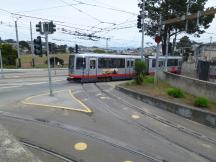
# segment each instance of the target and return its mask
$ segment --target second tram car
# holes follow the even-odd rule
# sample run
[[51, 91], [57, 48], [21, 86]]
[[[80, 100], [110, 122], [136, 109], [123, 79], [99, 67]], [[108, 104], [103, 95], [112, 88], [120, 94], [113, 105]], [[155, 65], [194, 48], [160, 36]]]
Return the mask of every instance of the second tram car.
[[[102, 54], [86, 53], [84, 54], [80, 54], [70, 55], [69, 58], [69, 74], [67, 79], [70, 81], [71, 80], [79, 81], [84, 82], [91, 82], [102, 81], [131, 79], [134, 78], [135, 74], [134, 68], [135, 64], [135, 61], [141, 59], [141, 56], [127, 55]], [[182, 57], [176, 56], [169, 56], [168, 58], [167, 67], [168, 71], [174, 73], [179, 73], [181, 68], [182, 61]], [[148, 69], [148, 73], [150, 74], [154, 74], [156, 65], [156, 60], [155, 56], [149, 56], [147, 60]], [[159, 66], [160, 68], [164, 68], [165, 62], [165, 56], [160, 56], [159, 59]]]

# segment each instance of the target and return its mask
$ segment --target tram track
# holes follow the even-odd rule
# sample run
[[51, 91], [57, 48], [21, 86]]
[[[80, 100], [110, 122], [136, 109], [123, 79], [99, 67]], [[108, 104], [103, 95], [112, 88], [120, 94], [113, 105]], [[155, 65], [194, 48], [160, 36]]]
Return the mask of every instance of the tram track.
[[[145, 153], [138, 149], [123, 142], [116, 140], [104, 135], [88, 130], [83, 129], [78, 127], [76, 127], [59, 122], [55, 121], [50, 121], [42, 119], [34, 118], [30, 116], [0, 111], [0, 117], [12, 118], [12, 119], [21, 121], [30, 122], [41, 125], [46, 126], [53, 128], [58, 128], [71, 133], [73, 134], [75, 133], [80, 135], [94, 140], [98, 142], [103, 142], [101, 143], [107, 144], [115, 148], [120, 149], [120, 150], [129, 152], [130, 154], [138, 156], [146, 160], [153, 162], [166, 162], [166, 161], [162, 159], [156, 158], [146, 153]], [[72, 161], [70, 158], [58, 153], [53, 151], [49, 149], [47, 149], [31, 143], [27, 141], [21, 141], [23, 144], [28, 146], [29, 147], [37, 149], [52, 155], [56, 157], [59, 157], [63, 159], [68, 160], [68, 162], [75, 162], [77, 161]]]
[[[216, 144], [216, 140], [208, 137], [199, 133], [184, 127], [169, 121], [165, 119], [160, 116], [147, 112], [143, 110], [137, 106], [128, 103], [126, 99], [124, 100], [118, 96], [117, 96], [106, 91], [102, 88], [96, 83], [95, 82], [95, 86], [99, 89], [101, 93], [103, 93], [112, 99], [116, 100], [121, 103], [130, 108], [137, 111], [142, 114], [151, 118], [166, 125], [170, 126], [179, 130], [182, 132], [192, 136], [209, 142], [213, 144]], [[180, 148], [184, 150], [194, 154], [207, 160], [211, 162], [212, 162], [216, 161], [210, 158], [198, 152], [196, 152], [174, 141], [170, 139], [166, 136], [161, 134], [161, 133], [154, 130], [138, 122], [134, 121], [134, 125], [135, 125], [143, 130], [155, 135], [156, 135], [167, 141]], [[121, 118], [121, 120], [128, 122], [129, 124], [133, 124], [129, 120]], [[112, 112], [113, 115], [116, 112]], [[111, 111], [110, 108], [109, 111]], [[120, 118], [119, 116], [118, 118]]]
[[191, 129], [187, 128], [183, 126], [167, 120], [164, 118], [158, 115], [148, 112], [147, 112], [139, 107], [128, 102], [126, 98], [120, 98], [120, 97], [113, 94], [109, 93], [101, 88], [98, 84], [95, 84], [98, 89], [105, 94], [113, 99], [118, 101], [119, 102], [120, 102], [126, 106], [133, 109], [137, 111], [143, 115], [150, 117], [150, 118], [162, 123], [166, 125], [174, 128], [181, 132], [185, 133], [194, 137], [204, 140], [213, 144], [216, 145], [216, 139], [211, 138], [198, 132]]
[[45, 148], [42, 146], [40, 146], [38, 145], [23, 139], [18, 140], [20, 141], [20, 143], [29, 148], [36, 150], [40, 152], [42, 152], [49, 155], [54, 157], [60, 160], [67, 162], [80, 162], [78, 161], [72, 160], [72, 159], [62, 154], [56, 152], [50, 149]]

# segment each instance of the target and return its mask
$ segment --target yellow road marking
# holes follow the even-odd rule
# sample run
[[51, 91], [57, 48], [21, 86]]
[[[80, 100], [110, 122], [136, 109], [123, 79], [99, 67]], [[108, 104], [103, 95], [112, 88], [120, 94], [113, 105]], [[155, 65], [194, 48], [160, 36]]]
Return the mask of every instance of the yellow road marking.
[[[71, 97], [81, 105], [82, 105], [84, 109], [79, 109], [70, 107], [62, 106], [57, 106], [46, 104], [40, 104], [28, 101], [35, 97], [37, 97], [49, 95], [49, 93], [42, 94], [33, 96], [27, 98], [22, 101], [20, 101], [24, 104], [37, 106], [48, 107], [62, 109], [68, 110], [81, 112], [90, 113], [92, 112], [92, 110], [86, 106], [83, 102], [78, 99], [72, 94], [71, 90], [69, 90], [69, 93]], [[64, 91], [67, 91], [65, 90], [60, 90], [58, 91], [53, 92], [56, 93]]]
[[105, 100], [106, 99], [110, 99], [107, 97], [102, 97], [104, 96], [100, 97], [100, 99]]
[[141, 117], [139, 115], [135, 114], [134, 113], [131, 117], [134, 119], [139, 119]]
[[208, 148], [212, 148], [210, 145], [206, 144], [202, 143], [204, 144], [201, 144], [202, 146]]
[[86, 112], [90, 113], [93, 111], [91, 109], [87, 107], [84, 103], [73, 95], [71, 90], [69, 90], [69, 93], [74, 100], [76, 101], [86, 109]]
[[126, 160], [128, 161], [123, 161], [126, 162], [132, 162], [134, 161], [130, 161]]
[[83, 151], [87, 149], [87, 144], [82, 142], [78, 143], [77, 142], [74, 146], [74, 149], [78, 151]]

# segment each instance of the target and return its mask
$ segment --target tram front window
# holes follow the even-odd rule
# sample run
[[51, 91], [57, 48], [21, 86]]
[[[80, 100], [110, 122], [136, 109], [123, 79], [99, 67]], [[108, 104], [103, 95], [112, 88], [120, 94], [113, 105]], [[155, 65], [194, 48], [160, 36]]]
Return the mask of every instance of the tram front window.
[[74, 56], [72, 54], [69, 58], [69, 69], [74, 69]]

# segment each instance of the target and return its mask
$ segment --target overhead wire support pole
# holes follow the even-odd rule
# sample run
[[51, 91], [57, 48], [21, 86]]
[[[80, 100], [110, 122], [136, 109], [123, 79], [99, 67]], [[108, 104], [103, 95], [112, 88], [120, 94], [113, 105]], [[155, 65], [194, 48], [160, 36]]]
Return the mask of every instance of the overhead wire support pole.
[[[159, 59], [160, 47], [160, 43], [157, 43], [157, 47], [156, 60], [156, 69], [154, 77], [154, 85], [156, 86], [158, 84], [158, 80], [159, 66]], [[161, 34], [161, 32], [162, 24], [161, 26], [162, 20], [162, 16], [160, 13], [159, 25], [158, 32], [158, 36], [162, 35]]]
[[32, 66], [34, 69], [35, 65], [35, 61], [34, 48], [33, 38], [32, 31], [32, 24], [30, 21], [30, 32], [31, 42], [31, 46], [32, 60]]
[[142, 17], [141, 17], [142, 31], [142, 43], [141, 56], [142, 61], [144, 58], [144, 36], [145, 24], [144, 23], [145, 15], [144, 11], [145, 13], [145, 0], [143, 0], [142, 13], [141, 12]]
[[211, 35], [210, 40], [209, 53], [208, 61], [209, 60], [210, 60], [212, 52], [212, 37]]
[[[167, 68], [168, 60], [169, 46], [169, 42], [170, 36], [169, 38], [169, 33], [167, 30], [166, 44], [166, 49], [165, 62], [165, 70], [167, 73], [168, 69]], [[169, 29], [169, 28], [168, 27], [168, 29]]]
[[216, 8], [215, 8], [201, 12], [198, 13], [200, 13], [199, 15], [196, 13], [192, 13], [189, 15], [183, 15], [180, 17], [178, 17], [171, 19], [163, 21], [162, 20], [162, 25], [172, 24], [187, 20], [192, 20], [198, 18], [196, 17], [211, 15], [216, 13]]
[[17, 48], [18, 62], [18, 67], [21, 68], [21, 64], [20, 53], [19, 40], [18, 32], [17, 21], [15, 21], [15, 25], [16, 37]]
[[4, 78], [3, 65], [3, 61], [1, 49], [0, 50], [0, 56], [1, 70], [1, 78]]
[[[187, 3], [187, 8], [186, 15], [189, 15], [189, 12], [191, 0], [188, 0]], [[186, 19], [185, 31], [187, 32], [188, 30], [188, 20]]]

